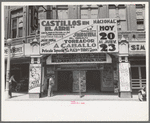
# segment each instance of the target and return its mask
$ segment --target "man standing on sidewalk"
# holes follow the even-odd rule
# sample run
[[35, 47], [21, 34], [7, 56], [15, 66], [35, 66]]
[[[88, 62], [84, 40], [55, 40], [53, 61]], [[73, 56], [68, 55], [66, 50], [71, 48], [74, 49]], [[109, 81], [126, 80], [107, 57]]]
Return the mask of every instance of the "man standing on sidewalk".
[[49, 97], [53, 96], [53, 92], [54, 80], [52, 76], [50, 76], [48, 84], [48, 97]]
[[[14, 75], [12, 75], [9, 81], [9, 95], [12, 99], [12, 92], [13, 86], [15, 88], [16, 87], [16, 83], [17, 83], [15, 79], [14, 80]], [[14, 82], [15, 82], [15, 83], [14, 84]]]

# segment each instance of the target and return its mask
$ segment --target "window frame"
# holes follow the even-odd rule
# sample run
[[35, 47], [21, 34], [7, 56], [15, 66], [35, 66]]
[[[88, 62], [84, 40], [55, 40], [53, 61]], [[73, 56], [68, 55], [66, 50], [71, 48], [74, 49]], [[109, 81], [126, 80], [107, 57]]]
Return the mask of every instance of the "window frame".
[[[11, 31], [12, 33], [11, 33], [11, 38], [20, 38], [20, 37], [23, 37], [23, 24], [22, 24], [22, 27], [19, 27], [19, 18], [22, 18], [22, 21], [23, 21], [23, 8], [18, 8], [19, 9], [13, 10], [11, 11]], [[16, 20], [16, 28], [13, 27], [13, 20]], [[19, 36], [19, 29], [22, 28], [22, 35], [21, 36]], [[16, 29], [16, 36], [13, 36], [13, 30]], [[23, 23], [23, 22], [22, 22]]]
[[[29, 9], [28, 14], [28, 36], [33, 35], [37, 34], [35, 33], [40, 34], [40, 19], [41, 19], [39, 15], [39, 13], [44, 13], [45, 15], [44, 11], [45, 13], [45, 9], [40, 6], [39, 5], [38, 12], [38, 26], [37, 30], [33, 30], [31, 27], [31, 15], [32, 17], [31, 12], [31, 8], [33, 7], [29, 6], [29, 7], [28, 11]], [[44, 19], [46, 19], [45, 17]], [[42, 17], [42, 19], [43, 19], [43, 18]]]
[[[144, 31], [145, 29], [145, 14], [144, 16], [145, 12], [145, 8], [144, 10], [145, 6], [144, 4], [136, 4], [136, 15], [137, 25], [137, 31]], [[142, 10], [142, 15], [140, 16], [137, 15], [138, 9], [141, 10]], [[140, 24], [137, 23], [139, 22], [142, 21], [144, 23], [140, 25]], [[141, 26], [143, 28], [138, 28], [139, 27]]]
[[[81, 17], [79, 18], [84, 19], [97, 19], [98, 17], [99, 10], [98, 5], [81, 5], [80, 8], [81, 13]], [[82, 10], [87, 10], [87, 18], [82, 18]], [[97, 17], [95, 18], [93, 18], [91, 12], [93, 10], [97, 10]]]
[[28, 29], [28, 35], [34, 35], [35, 33], [35, 29], [34, 31], [31, 27], [31, 15], [32, 17], [31, 12], [31, 8], [33, 8], [29, 6], [28, 17], [28, 27], [29, 31]]
[[[121, 30], [119, 31], [127, 31], [128, 30], [127, 25], [127, 13], [126, 9], [127, 9], [125, 5], [123, 4], [119, 4], [118, 7], [118, 14], [119, 18], [118, 22], [120, 27], [121, 27]], [[124, 9], [125, 13], [123, 14], [125, 14], [125, 18], [120, 18], [120, 15], [119, 10], [122, 10], [120, 9]], [[122, 28], [122, 25], [121, 22], [125, 22], [125, 26], [123, 26], [125, 28]], [[123, 30], [124, 29], [126, 30]]]
[[[142, 78], [142, 72], [141, 68], [145, 68], [145, 70], [146, 70], [146, 66], [144, 65], [131, 65], [130, 71], [131, 75], [131, 81], [132, 89], [140, 89], [147, 84], [146, 81], [147, 78]], [[138, 78], [133, 78], [132, 74], [133, 76], [133, 71], [131, 70], [132, 68], [136, 68], [139, 70], [135, 72], [138, 72]], [[146, 72], [146, 71], [145, 71], [145, 72]]]
[[60, 10], [65, 11], [66, 9], [68, 14], [69, 12], [69, 8], [68, 5], [57, 5], [56, 8], [57, 13], [56, 11], [57, 16], [56, 14], [56, 19], [69, 19], [69, 13], [68, 16], [64, 18], [59, 18], [58, 11], [62, 11]]

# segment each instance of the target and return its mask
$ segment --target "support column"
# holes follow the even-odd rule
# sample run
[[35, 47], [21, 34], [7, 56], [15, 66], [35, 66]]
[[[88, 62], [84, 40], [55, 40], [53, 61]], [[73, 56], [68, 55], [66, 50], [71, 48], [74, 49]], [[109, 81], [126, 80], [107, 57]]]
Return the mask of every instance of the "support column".
[[36, 56], [31, 56], [31, 62], [29, 70], [29, 89], [28, 87], [29, 91], [28, 90], [29, 94], [29, 98], [40, 98], [41, 96], [41, 89], [42, 83], [41, 85], [42, 81], [41, 83], [42, 79], [42, 64], [40, 62], [40, 57]]
[[41, 96], [41, 88], [42, 84], [41, 86], [42, 81], [41, 83], [42, 79], [42, 68], [41, 57], [39, 49], [39, 43], [36, 38], [36, 34], [35, 36], [35, 40], [34, 38], [33, 41], [30, 43], [31, 47], [31, 61], [29, 71], [29, 86], [28, 90], [29, 94], [29, 98], [40, 98]]
[[6, 78], [6, 88], [5, 93], [6, 91], [6, 99], [9, 99], [10, 98], [9, 91], [10, 87], [9, 89], [9, 85], [10, 71], [10, 54], [11, 56], [10, 51], [11, 45], [8, 45], [8, 54], [7, 58], [8, 56], [7, 61], [7, 65]]
[[121, 41], [119, 43], [119, 96], [122, 98], [132, 98], [131, 91], [131, 82], [129, 68], [130, 70], [130, 63], [128, 61], [128, 41], [126, 41], [126, 40], [122, 35]]

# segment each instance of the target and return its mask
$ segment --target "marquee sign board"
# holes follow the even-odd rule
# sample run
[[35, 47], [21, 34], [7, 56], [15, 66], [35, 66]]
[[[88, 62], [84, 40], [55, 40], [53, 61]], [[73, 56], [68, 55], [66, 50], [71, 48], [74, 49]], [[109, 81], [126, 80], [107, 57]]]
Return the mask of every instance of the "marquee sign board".
[[[11, 46], [10, 53], [11, 51], [11, 57], [19, 57], [23, 56], [24, 52], [24, 50], [23, 45], [18, 45], [14, 46]], [[4, 50], [5, 57], [6, 56], [8, 55], [8, 47], [5, 47]]]
[[115, 19], [71, 19], [67, 20], [40, 20], [40, 53], [43, 54], [67, 53], [80, 53], [99, 52], [105, 53], [110, 52], [108, 53], [114, 52], [118, 52], [118, 41], [117, 24], [117, 20]]
[[129, 47], [129, 51], [137, 51], [135, 52], [142, 51], [146, 51], [146, 45], [144, 41], [144, 43], [142, 42], [130, 42]]

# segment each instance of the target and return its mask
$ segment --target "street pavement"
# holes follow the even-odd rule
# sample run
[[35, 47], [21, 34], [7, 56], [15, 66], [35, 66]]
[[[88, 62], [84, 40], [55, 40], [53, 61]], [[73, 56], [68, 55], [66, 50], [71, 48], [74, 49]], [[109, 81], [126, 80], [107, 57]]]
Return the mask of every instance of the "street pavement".
[[12, 94], [12, 98], [8, 99], [5, 100], [10, 101], [139, 101], [138, 99], [138, 95], [136, 94], [132, 94], [132, 98], [122, 98], [118, 97], [118, 94], [110, 93], [83, 93], [83, 95], [80, 99], [79, 93], [57, 93], [59, 92], [55, 93], [54, 91], [54, 95], [52, 97], [48, 97], [45, 95], [41, 96], [43, 97], [37, 98], [29, 98], [29, 94], [27, 93], [21, 93], [13, 92]]

